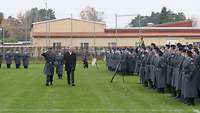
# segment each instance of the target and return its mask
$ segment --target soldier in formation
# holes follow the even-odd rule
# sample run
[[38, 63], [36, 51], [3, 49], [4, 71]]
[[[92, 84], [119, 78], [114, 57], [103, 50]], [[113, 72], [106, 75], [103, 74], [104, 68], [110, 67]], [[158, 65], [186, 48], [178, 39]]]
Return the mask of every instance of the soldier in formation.
[[140, 83], [147, 87], [157, 90], [160, 93], [164, 93], [168, 92], [172, 94], [170, 95], [178, 100], [180, 100], [189, 105], [195, 105], [195, 99], [199, 97], [200, 93], [200, 75], [199, 77], [200, 69], [200, 59], [199, 50], [191, 45], [183, 45], [179, 43], [176, 45], [167, 45], [162, 47], [158, 47], [153, 43], [149, 46], [141, 46], [136, 48], [135, 51], [129, 51], [128, 53], [122, 49], [120, 50], [113, 50], [107, 51], [106, 56], [106, 64], [109, 71], [114, 71], [118, 63], [121, 63], [121, 65], [117, 72], [124, 74], [128, 74], [130, 72], [139, 75]]
[[6, 54], [0, 53], [0, 67], [3, 62], [4, 59], [5, 61], [5, 63], [8, 69], [10, 69], [13, 62], [14, 60], [16, 68], [17, 69], [19, 69], [21, 65], [22, 62], [24, 67], [24, 68], [28, 68], [29, 64], [29, 53], [26, 51], [25, 50], [22, 54], [19, 50], [17, 50], [14, 52], [12, 52], [12, 51], [8, 49], [5, 53]]

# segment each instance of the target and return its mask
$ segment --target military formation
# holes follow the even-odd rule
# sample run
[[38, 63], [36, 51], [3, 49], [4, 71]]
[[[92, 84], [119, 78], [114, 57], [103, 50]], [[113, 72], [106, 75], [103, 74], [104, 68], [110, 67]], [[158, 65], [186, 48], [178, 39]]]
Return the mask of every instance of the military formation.
[[159, 47], [152, 43], [151, 46], [140, 46], [135, 49], [117, 49], [108, 51], [106, 55], [106, 62], [108, 70], [114, 71], [119, 64], [120, 65], [117, 70], [118, 73], [125, 74], [132, 74], [139, 75], [140, 82], [144, 87], [148, 87], [154, 89], [160, 93], [171, 93], [171, 96], [178, 100], [183, 102], [189, 105], [194, 105], [196, 100], [200, 97], [200, 58], [199, 49], [190, 44], [191, 45], [183, 45], [179, 43], [175, 45], [167, 45]]
[[115, 71], [118, 66], [117, 72], [122, 74], [125, 75], [130, 75], [134, 74], [137, 70], [136, 65], [137, 62], [135, 61], [139, 61], [140, 58], [137, 58], [136, 54], [133, 49], [121, 49], [117, 48], [119, 49], [113, 49], [109, 51], [106, 52], [106, 64], [109, 71]]
[[8, 49], [5, 53], [4, 55], [3, 52], [0, 52], [0, 69], [2, 66], [3, 61], [5, 61], [6, 66], [9, 70], [14, 62], [16, 69], [19, 69], [21, 66], [22, 64], [24, 68], [27, 69], [29, 65], [29, 60], [30, 56], [28, 51], [26, 50], [25, 50], [22, 52], [21, 52], [18, 50], [17, 50], [14, 52], [12, 52], [12, 51]]
[[[73, 48], [68, 48], [68, 50], [59, 51], [55, 51], [51, 48], [48, 48], [48, 50], [43, 52], [41, 55], [44, 57], [45, 63], [44, 70], [44, 74], [46, 77], [46, 86], [52, 86], [53, 84], [54, 70], [56, 70], [56, 74], [58, 75], [58, 79], [63, 79], [63, 68], [64, 68], [67, 74], [67, 84], [70, 86], [75, 86], [74, 73], [76, 65], [76, 53], [71, 49]], [[64, 67], [65, 64], [65, 69]]]

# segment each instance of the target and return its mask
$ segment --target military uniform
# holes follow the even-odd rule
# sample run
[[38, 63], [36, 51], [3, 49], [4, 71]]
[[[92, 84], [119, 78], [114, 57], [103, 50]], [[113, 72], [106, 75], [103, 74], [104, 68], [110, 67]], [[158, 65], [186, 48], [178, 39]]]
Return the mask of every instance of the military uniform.
[[19, 69], [21, 64], [21, 53], [20, 55], [19, 51], [16, 51], [15, 55], [14, 53], [14, 59], [16, 66], [17, 69]]
[[0, 69], [2, 64], [3, 59], [3, 55], [0, 51]]
[[55, 54], [51, 51], [47, 51], [47, 52], [42, 53], [42, 55], [45, 59], [44, 73], [46, 76], [46, 86], [48, 86], [50, 85], [48, 84], [53, 85], [53, 81], [54, 69], [55, 58]]
[[24, 52], [22, 55], [22, 59], [24, 68], [27, 69], [29, 65], [29, 53], [28, 52]]
[[195, 66], [192, 58], [188, 57], [185, 60], [184, 67], [183, 78], [184, 88], [182, 92], [183, 92], [183, 95], [186, 100], [186, 101], [188, 104], [192, 104], [193, 106], [194, 102], [194, 98], [197, 97], [197, 80], [196, 82], [197, 78], [197, 73], [195, 73]]
[[7, 66], [8, 69], [11, 68], [12, 61], [13, 57], [13, 54], [9, 51], [7, 51], [5, 55], [5, 59]]
[[164, 57], [162, 56], [157, 56], [156, 59], [157, 59], [156, 68], [156, 76], [157, 84], [157, 88], [159, 92], [164, 93], [164, 89], [166, 88], [166, 65], [164, 61]]
[[61, 53], [57, 55], [56, 56], [55, 60], [56, 68], [56, 73], [58, 74], [58, 78], [61, 79], [62, 79], [63, 73], [63, 66], [64, 62], [63, 57], [64, 57]]

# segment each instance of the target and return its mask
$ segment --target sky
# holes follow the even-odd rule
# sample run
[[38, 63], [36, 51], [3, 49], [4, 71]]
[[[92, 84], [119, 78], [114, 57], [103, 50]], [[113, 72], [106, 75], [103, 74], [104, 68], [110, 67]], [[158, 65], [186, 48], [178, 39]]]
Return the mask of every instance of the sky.
[[79, 18], [79, 14], [81, 10], [88, 6], [94, 7], [96, 10], [105, 12], [104, 13], [104, 20], [106, 23], [108, 28], [116, 27], [115, 26], [115, 14], [129, 14], [133, 15], [133, 16], [123, 17], [119, 17], [118, 20], [118, 27], [123, 27], [127, 25], [130, 21], [131, 19], [135, 17], [134, 15], [140, 14], [143, 15], [150, 15], [152, 11], [156, 12], [160, 12], [160, 11], [164, 6], [171, 10], [175, 12], [184, 12], [188, 18], [195, 18], [200, 20], [200, 0], [0, 0], [1, 5], [0, 8], [0, 12], [4, 12], [5, 17], [11, 16], [16, 17], [19, 12], [25, 12], [25, 11], [34, 7], [43, 8], [45, 8], [45, 2], [49, 3], [48, 4], [48, 8], [52, 8], [55, 12], [56, 16], [56, 18], [61, 18], [70, 17], [70, 13], [74, 14], [73, 15], [73, 18]]

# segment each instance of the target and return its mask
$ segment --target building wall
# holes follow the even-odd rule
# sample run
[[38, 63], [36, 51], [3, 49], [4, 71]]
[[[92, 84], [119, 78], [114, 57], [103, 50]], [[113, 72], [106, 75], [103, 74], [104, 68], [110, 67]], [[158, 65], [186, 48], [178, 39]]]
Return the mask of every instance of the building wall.
[[[89, 46], [92, 47], [96, 46], [99, 47], [108, 47], [108, 43], [115, 43], [117, 40], [117, 46], [136, 46], [136, 43], [141, 41], [139, 40], [141, 39], [134, 37], [136, 38], [129, 38], [131, 37], [123, 38], [89, 38], [85, 37], [81, 38], [57, 38], [53, 37], [55, 38], [49, 38], [48, 46], [53, 46], [53, 43], [61, 43], [61, 46], [70, 46], [72, 41], [72, 46], [79, 47], [80, 47], [81, 43], [89, 43]], [[180, 42], [181, 43], [185, 44], [187, 43], [200, 42], [200, 37], [196, 38], [190, 38], [190, 39], [183, 37], [148, 37], [149, 38], [144, 38], [144, 41], [146, 45], [150, 45], [151, 43], [155, 43], [157, 45], [162, 45], [170, 43], [172, 44]], [[46, 38], [34, 38], [33, 42], [33, 46], [36, 47], [46, 47]]]
[[[105, 26], [106, 28], [105, 24], [98, 23], [86, 21], [72, 19], [72, 22], [71, 19], [63, 19], [61, 20], [50, 21], [39, 23], [34, 24], [33, 27], [32, 32], [71, 32], [71, 29], [73, 33], [74, 32], [94, 32], [95, 29], [95, 32], [104, 32]], [[71, 28], [72, 25], [72, 29]]]

